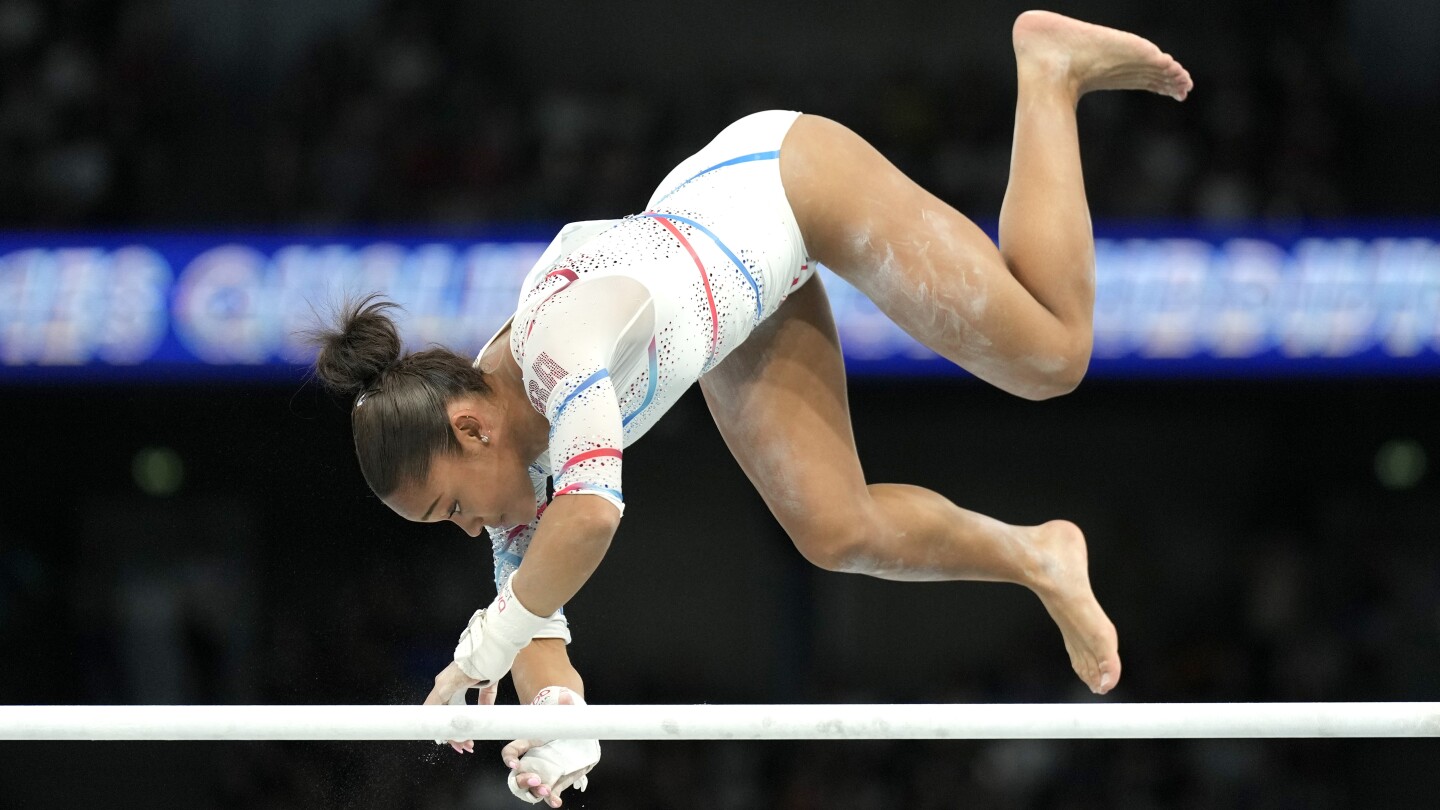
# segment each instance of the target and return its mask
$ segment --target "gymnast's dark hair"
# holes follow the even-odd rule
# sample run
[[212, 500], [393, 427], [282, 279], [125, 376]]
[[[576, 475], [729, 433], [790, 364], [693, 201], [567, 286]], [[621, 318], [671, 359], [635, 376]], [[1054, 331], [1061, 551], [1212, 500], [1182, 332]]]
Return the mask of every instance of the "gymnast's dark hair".
[[450, 426], [446, 406], [451, 399], [469, 392], [488, 394], [490, 390], [483, 374], [467, 359], [442, 346], [404, 355], [398, 331], [388, 311], [399, 307], [374, 293], [346, 301], [336, 315], [334, 324], [309, 332], [310, 341], [320, 349], [314, 367], [316, 376], [329, 390], [354, 399], [351, 412], [354, 441], [362, 473], [372, 490], [383, 499], [406, 485], [423, 483], [428, 477], [431, 460], [436, 453], [460, 453], [461, 447]]

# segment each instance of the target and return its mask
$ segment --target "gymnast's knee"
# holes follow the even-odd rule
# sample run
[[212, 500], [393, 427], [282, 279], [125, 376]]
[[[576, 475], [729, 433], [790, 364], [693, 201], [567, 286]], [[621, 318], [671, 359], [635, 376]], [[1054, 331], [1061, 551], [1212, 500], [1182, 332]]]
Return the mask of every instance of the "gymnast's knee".
[[824, 570], [843, 573], [872, 573], [876, 560], [875, 549], [878, 529], [862, 515], [830, 515], [823, 517], [817, 516], [805, 522], [803, 526], [790, 529], [789, 534], [797, 549], [807, 561]]
[[1071, 345], [1052, 355], [1039, 355], [1026, 358], [1020, 362], [1028, 365], [1025, 383], [1013, 391], [1024, 398], [1037, 401], [1058, 397], [1072, 392], [1077, 388], [1088, 370], [1093, 340], [1088, 331], [1082, 338], [1076, 338]]

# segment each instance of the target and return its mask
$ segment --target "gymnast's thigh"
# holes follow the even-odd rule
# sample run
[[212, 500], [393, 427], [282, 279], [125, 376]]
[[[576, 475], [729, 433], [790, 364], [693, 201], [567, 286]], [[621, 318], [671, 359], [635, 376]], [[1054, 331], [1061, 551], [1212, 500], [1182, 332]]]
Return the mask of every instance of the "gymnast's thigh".
[[739, 346], [699, 381], [714, 419], [731, 452], [785, 530], [807, 556], [812, 556], [806, 545], [840, 538], [868, 525], [870, 500], [855, 446], [848, 407], [843, 359], [833, 317], [820, 277], [813, 278], [799, 288]]

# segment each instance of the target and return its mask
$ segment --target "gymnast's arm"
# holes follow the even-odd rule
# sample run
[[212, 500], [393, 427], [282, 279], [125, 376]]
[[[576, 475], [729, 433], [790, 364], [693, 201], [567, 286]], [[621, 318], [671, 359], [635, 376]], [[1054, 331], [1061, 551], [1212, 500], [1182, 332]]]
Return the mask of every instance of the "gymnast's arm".
[[565, 641], [559, 638], [535, 638], [518, 654], [511, 673], [518, 698], [522, 704], [529, 704], [541, 689], [551, 686], [565, 686], [584, 697], [584, 687], [582, 678], [569, 659]]
[[654, 334], [654, 309], [648, 290], [628, 278], [604, 277], [581, 282], [551, 298], [535, 319], [540, 326], [529, 335], [524, 352], [528, 367], [541, 366], [558, 379], [546, 394], [542, 412], [550, 424], [549, 451], [554, 471], [554, 494], [540, 518], [529, 547], [510, 584], [519, 603], [536, 616], [548, 616], [572, 598], [596, 570], [618, 527], [624, 506], [621, 470], [625, 428], [611, 368], [627, 366], [625, 358], [642, 357]]
[[[519, 650], [537, 636], [555, 635], [544, 628], [564, 618], [556, 613], [589, 579], [603, 558], [618, 527], [624, 504], [620, 472], [624, 442], [623, 419], [610, 368], [617, 363], [624, 368], [636, 343], [648, 343], [653, 330], [653, 313], [647, 291], [628, 279], [601, 279], [576, 284], [574, 289], [549, 299], [531, 326], [523, 352], [516, 355], [523, 368], [538, 369], [534, 378], [527, 377], [532, 399], [549, 424], [548, 467], [553, 473], [553, 494], [546, 505], [537, 505], [538, 519], [521, 529], [491, 536], [497, 552], [497, 597], [490, 610], [477, 611], [456, 647], [455, 664], [474, 682], [496, 681], [511, 668]], [[537, 502], [544, 499], [537, 485]]]
[[[530, 703], [539, 691], [550, 686], [565, 686], [583, 697], [583, 681], [569, 660], [567, 651], [570, 635], [567, 618], [561, 615], [554, 619], [518, 653], [511, 674], [518, 698], [522, 704]], [[504, 579], [516, 570], [526, 556], [540, 521], [551, 505], [546, 498], [548, 475], [538, 467], [531, 467], [530, 473], [537, 504], [537, 519], [526, 526], [490, 530], [492, 550], [495, 558], [495, 574], [497, 590], [503, 586]]]
[[620, 522], [621, 512], [607, 499], [578, 493], [556, 497], [540, 520], [529, 548], [511, 583], [515, 596], [526, 609], [539, 616], [550, 615], [571, 599], [594, 572], [607, 551]]

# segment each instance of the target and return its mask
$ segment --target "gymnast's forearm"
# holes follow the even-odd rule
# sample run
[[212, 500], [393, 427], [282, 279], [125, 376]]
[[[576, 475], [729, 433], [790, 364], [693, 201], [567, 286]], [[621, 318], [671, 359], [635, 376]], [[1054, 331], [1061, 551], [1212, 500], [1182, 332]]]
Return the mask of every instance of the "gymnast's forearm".
[[619, 511], [606, 500], [593, 496], [577, 494], [558, 497], [552, 502], [541, 519], [523, 560], [510, 582], [516, 597], [527, 610], [539, 616], [550, 615], [567, 603], [591, 576], [605, 555], [620, 519]]
[[523, 703], [530, 703], [541, 689], [551, 686], [565, 686], [584, 697], [583, 680], [569, 659], [564, 640], [557, 638], [540, 638], [533, 641], [518, 654], [511, 672], [518, 698]]

